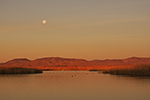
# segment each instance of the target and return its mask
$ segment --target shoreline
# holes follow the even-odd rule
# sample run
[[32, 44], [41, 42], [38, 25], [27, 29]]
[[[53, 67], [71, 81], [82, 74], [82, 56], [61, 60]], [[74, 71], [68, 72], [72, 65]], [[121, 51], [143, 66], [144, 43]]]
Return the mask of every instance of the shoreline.
[[128, 66], [105, 66], [101, 67], [99, 66], [95, 67], [97, 66], [85, 67], [1, 67], [0, 70], [0, 74], [30, 74], [43, 73], [43, 71], [92, 71], [90, 72], [95, 71], [99, 72], [98, 73], [100, 72], [104, 74], [117, 75], [130, 76], [134, 77], [138, 76], [136, 77], [150, 76], [150, 64], [142, 64], [144, 65]]

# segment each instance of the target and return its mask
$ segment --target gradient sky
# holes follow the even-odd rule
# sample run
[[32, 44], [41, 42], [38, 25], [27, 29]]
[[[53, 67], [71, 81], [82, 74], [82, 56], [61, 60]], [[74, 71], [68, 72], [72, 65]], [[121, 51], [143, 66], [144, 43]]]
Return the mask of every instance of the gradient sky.
[[[142, 57], [150, 57], [150, 0], [0, 0], [0, 62], [4, 62], [14, 58], [24, 58], [33, 59], [45, 57], [56, 57], [77, 58], [81, 58], [89, 60], [98, 59], [116, 59], [125, 58], [133, 56]], [[47, 22], [44, 26], [41, 21], [46, 18]]]

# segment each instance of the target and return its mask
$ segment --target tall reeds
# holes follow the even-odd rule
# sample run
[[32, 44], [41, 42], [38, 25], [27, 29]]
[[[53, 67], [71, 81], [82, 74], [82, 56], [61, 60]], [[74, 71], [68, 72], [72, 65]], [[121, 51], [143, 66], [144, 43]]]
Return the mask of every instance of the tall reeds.
[[38, 73], [42, 73], [42, 70], [35, 69], [31, 68], [21, 68], [15, 67], [17, 68], [14, 67], [12, 68], [0, 68], [0, 74], [31, 74]]
[[150, 76], [150, 65], [136, 65], [138, 66], [123, 68], [115, 68], [107, 70], [103, 70], [102, 73], [106, 74], [107, 73], [113, 75], [121, 75], [136, 76]]

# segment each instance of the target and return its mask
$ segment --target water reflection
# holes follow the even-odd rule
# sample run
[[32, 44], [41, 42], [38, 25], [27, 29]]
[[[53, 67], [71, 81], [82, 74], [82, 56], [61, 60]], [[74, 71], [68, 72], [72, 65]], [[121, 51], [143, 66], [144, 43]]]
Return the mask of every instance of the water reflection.
[[84, 71], [78, 72], [72, 71], [60, 72], [46, 71], [42, 74], [18, 75], [6, 75], [0, 76], [0, 90], [1, 100], [53, 100], [149, 100], [150, 98], [149, 93], [150, 95], [150, 79], [148, 78], [142, 78], [115, 76], [109, 75], [99, 74], [96, 72], [90, 72]]

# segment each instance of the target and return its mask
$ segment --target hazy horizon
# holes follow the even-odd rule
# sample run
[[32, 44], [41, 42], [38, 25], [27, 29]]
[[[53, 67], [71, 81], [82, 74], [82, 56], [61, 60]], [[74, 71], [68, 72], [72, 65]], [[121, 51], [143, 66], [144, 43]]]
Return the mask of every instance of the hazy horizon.
[[[31, 0], [0, 0], [0, 14], [1, 12], [0, 21], [0, 63], [16, 58], [27, 58], [32, 60], [37, 58], [50, 57], [76, 58], [90, 60], [98, 59], [102, 60], [107, 59], [122, 59], [132, 57], [134, 56], [139, 57], [150, 57], [150, 45], [149, 47], [150, 39], [150, 12], [150, 0], [124, 0], [126, 1], [118, 0], [74, 0]], [[46, 20], [46, 24], [41, 23], [44, 20]]]
[[114, 58], [100, 59], [89, 59], [81, 58], [69, 57], [71, 58], [67, 57], [39, 57], [32, 59], [24, 57], [18, 57], [6, 60], [5, 62], [0, 62], [1, 63], [5, 63], [12, 60], [17, 59], [26, 59], [32, 61], [39, 59], [50, 58], [58, 58], [71, 59], [82, 59], [88, 61], [99, 60], [120, 60], [132, 58], [150, 58], [150, 57], [139, 57], [131, 56], [133, 57], [121, 58], [116, 58], [114, 59]]

